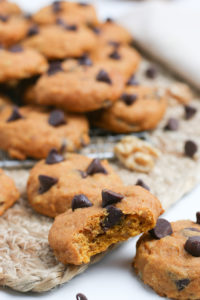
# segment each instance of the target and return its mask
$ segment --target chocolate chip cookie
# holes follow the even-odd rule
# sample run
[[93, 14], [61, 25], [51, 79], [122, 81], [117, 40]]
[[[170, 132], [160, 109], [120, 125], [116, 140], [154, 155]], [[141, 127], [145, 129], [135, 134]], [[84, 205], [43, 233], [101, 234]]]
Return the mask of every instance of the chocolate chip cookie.
[[149, 192], [141, 187], [137, 186], [129, 187], [103, 189], [97, 196], [99, 201], [99, 205], [92, 205], [91, 199], [83, 194], [75, 195], [72, 201], [71, 209], [56, 218], [49, 232], [49, 243], [59, 261], [65, 264], [72, 264], [79, 265], [90, 262], [91, 257], [106, 250], [113, 244], [124, 241], [142, 232], [145, 232], [154, 227], [158, 216], [163, 212], [159, 201]]
[[9, 15], [17, 15], [21, 14], [21, 10], [18, 5], [12, 2], [10, 2], [6, 0], [1, 0], [0, 3], [0, 15], [6, 16]]
[[83, 194], [88, 197], [93, 204], [98, 203], [98, 193], [104, 188], [108, 188], [114, 186], [122, 186], [122, 182], [120, 178], [112, 169], [107, 161], [100, 161], [96, 159], [93, 160], [87, 157], [77, 154], [68, 154], [64, 156], [61, 155], [53, 149], [50, 152], [46, 159], [40, 162], [31, 170], [27, 188], [28, 200], [32, 207], [38, 212], [47, 216], [54, 217], [62, 213], [71, 208], [72, 200], [76, 194]]
[[162, 296], [174, 299], [200, 299], [200, 272], [198, 264], [200, 260], [200, 223], [197, 216], [197, 223], [187, 220], [183, 220], [170, 223], [162, 219], [158, 220], [156, 227], [148, 233], [145, 233], [140, 239], [137, 244], [137, 251], [134, 263], [134, 268], [141, 279], [150, 286], [161, 296]]
[[134, 132], [146, 130], [154, 129], [162, 118], [165, 112], [166, 108], [166, 100], [164, 96], [160, 95], [158, 89], [152, 87], [142, 86], [127, 86], [123, 93], [121, 95], [119, 99], [110, 108], [99, 111], [91, 115], [91, 119], [94, 124], [100, 127], [113, 132], [122, 133]]
[[10, 106], [5, 106], [0, 112], [0, 139], [1, 141], [0, 148], [8, 152], [10, 156], [22, 160], [28, 157], [39, 158], [45, 158], [50, 150], [50, 149], [54, 148], [58, 150], [69, 151], [74, 151], [89, 143], [88, 131], [88, 123], [85, 117], [83, 116], [67, 114], [60, 110], [49, 111], [43, 108], [29, 106], [21, 107], [21, 108]]

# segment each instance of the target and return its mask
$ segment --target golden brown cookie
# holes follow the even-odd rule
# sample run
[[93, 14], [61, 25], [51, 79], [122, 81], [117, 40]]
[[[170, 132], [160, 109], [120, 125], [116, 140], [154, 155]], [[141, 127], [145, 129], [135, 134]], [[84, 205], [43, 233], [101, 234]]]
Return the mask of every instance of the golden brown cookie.
[[123, 93], [121, 95], [120, 99], [116, 102], [110, 108], [94, 113], [91, 117], [93, 123], [98, 126], [107, 130], [118, 133], [124, 133], [141, 131], [154, 129], [162, 118], [165, 112], [166, 108], [166, 101], [165, 97], [159, 95], [158, 89], [150, 87], [137, 85], [139, 86], [127, 86]]
[[17, 15], [21, 14], [21, 10], [18, 5], [12, 2], [10, 2], [6, 0], [1, 0], [0, 3], [0, 15], [6, 16], [9, 15]]
[[[36, 211], [47, 216], [54, 217], [62, 213], [71, 208], [71, 204], [73, 197], [77, 194], [85, 194], [93, 203], [97, 203], [97, 196], [102, 188], [108, 188], [112, 186], [121, 186], [122, 182], [119, 176], [112, 170], [107, 161], [100, 161], [97, 159], [93, 160], [87, 157], [77, 154], [68, 154], [64, 157], [59, 155], [53, 150], [52, 150], [45, 161], [44, 160], [40, 162], [31, 170], [29, 180], [28, 179], [27, 191], [29, 202]], [[45, 178], [44, 176], [53, 178], [57, 180], [56, 184], [52, 186], [50, 185], [46, 191], [42, 190], [42, 188], [45, 183]], [[44, 178], [40, 179], [42, 175]]]
[[161, 203], [151, 193], [139, 186], [123, 187], [111, 189], [104, 189], [98, 196], [99, 204], [92, 206], [91, 199], [83, 195], [76, 195], [72, 201], [72, 208], [63, 214], [59, 215], [55, 220], [49, 232], [49, 243], [59, 261], [65, 264], [72, 264], [79, 265], [89, 262], [92, 256], [107, 250], [109, 246], [125, 240], [148, 230], [155, 226], [157, 218], [162, 212]]
[[0, 110], [2, 110], [5, 106], [9, 105], [13, 104], [12, 103], [8, 97], [1, 94], [0, 95]]
[[33, 20], [37, 23], [41, 25], [50, 24], [55, 24], [57, 19], [62, 19], [70, 24], [94, 24], [92, 25], [98, 24], [98, 22], [96, 12], [93, 6], [85, 3], [76, 3], [64, 1], [54, 1], [51, 5], [44, 7], [35, 14], [33, 16]]
[[2, 169], [0, 169], [0, 216], [9, 208], [19, 199], [19, 192], [16, 187], [14, 182], [10, 177], [6, 175]]
[[52, 64], [48, 72], [39, 78], [33, 92], [37, 103], [43, 105], [51, 105], [73, 112], [86, 112], [111, 105], [122, 93], [124, 85], [122, 75], [117, 70], [113, 70], [105, 64], [92, 63], [88, 57], [84, 57], [77, 61], [73, 60], [67, 60], [61, 64], [57, 63]]
[[15, 80], [32, 77], [32, 76], [44, 73], [47, 70], [48, 66], [46, 59], [40, 54], [34, 50], [22, 47], [18, 45], [14, 45], [8, 50], [0, 49], [0, 82], [4, 82], [8, 81]]
[[1, 141], [0, 148], [7, 151], [11, 157], [23, 160], [28, 157], [39, 158], [45, 158], [50, 150], [55, 147], [58, 151], [65, 146], [65, 151], [74, 151], [89, 143], [88, 130], [88, 124], [87, 120], [84, 116], [65, 114], [59, 110], [49, 111], [43, 108], [29, 106], [25, 106], [20, 108], [9, 106], [0, 111], [0, 139]]
[[95, 48], [96, 42], [96, 36], [91, 30], [84, 26], [68, 25], [62, 23], [59, 25], [54, 25], [44, 26], [39, 29], [38, 33], [31, 36], [24, 40], [23, 45], [30, 47], [38, 51], [44, 55], [49, 59], [63, 59], [67, 57], [78, 57], [85, 53], [85, 52], [89, 52]]
[[200, 225], [188, 220], [183, 220], [171, 223], [171, 232], [170, 229], [170, 222], [168, 225], [166, 220], [161, 219], [158, 222], [155, 229], [149, 233], [144, 234], [137, 243], [137, 251], [134, 263], [134, 268], [141, 279], [150, 286], [161, 296], [176, 299], [200, 299], [200, 270], [199, 266], [200, 258]]

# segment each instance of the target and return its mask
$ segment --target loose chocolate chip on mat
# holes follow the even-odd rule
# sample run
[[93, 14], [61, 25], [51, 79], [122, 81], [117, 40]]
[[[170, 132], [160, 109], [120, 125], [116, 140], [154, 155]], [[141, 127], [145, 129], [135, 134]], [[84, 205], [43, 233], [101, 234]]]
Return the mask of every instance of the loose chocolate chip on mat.
[[155, 67], [152, 66], [148, 68], [145, 73], [146, 77], [150, 78], [148, 79], [152, 79], [156, 78], [157, 75], [157, 71]]
[[48, 76], [51, 76], [58, 72], [62, 72], [63, 71], [62, 66], [60, 61], [55, 61], [53, 62], [52, 62], [49, 64], [49, 68], [47, 72]]
[[109, 57], [112, 59], [116, 60], [120, 60], [121, 58], [121, 57], [118, 51], [116, 49], [111, 53], [110, 52]]
[[49, 190], [50, 188], [58, 182], [58, 179], [56, 178], [44, 175], [39, 175], [38, 177], [40, 184], [40, 186], [38, 192], [40, 194], [42, 194]]
[[109, 205], [117, 203], [121, 201], [124, 197], [123, 195], [119, 194], [107, 189], [103, 189], [105, 190], [102, 190], [102, 206], [103, 208]]
[[179, 125], [179, 123], [177, 119], [173, 118], [169, 118], [168, 122], [167, 123], [164, 128], [164, 130], [175, 131], [178, 129]]
[[190, 254], [195, 257], [200, 257], [200, 236], [191, 236], [193, 237], [189, 237], [186, 242], [184, 246], [184, 249]]
[[8, 16], [4, 15], [0, 15], [0, 21], [5, 22], [9, 21], [8, 20]]
[[66, 120], [64, 112], [61, 110], [56, 109], [58, 110], [53, 110], [50, 114], [48, 121], [49, 124], [55, 127], [66, 124]]
[[81, 293], [78, 293], [76, 296], [76, 300], [88, 300], [86, 296]]
[[185, 119], [188, 120], [190, 119], [196, 114], [197, 110], [197, 109], [191, 106], [187, 105], [184, 106], [185, 114]]
[[7, 120], [7, 122], [12, 122], [17, 120], [22, 119], [24, 118], [19, 111], [18, 107], [16, 105], [15, 107], [14, 105], [13, 110], [10, 116]]
[[136, 80], [134, 75], [132, 75], [126, 83], [127, 86], [135, 86], [139, 85], [138, 81]]
[[63, 161], [64, 161], [64, 157], [60, 154], [58, 152], [56, 149], [51, 149], [47, 157], [45, 162], [47, 163], [45, 164], [54, 164], [59, 163]]
[[200, 225], [200, 212], [197, 212], [196, 215], [196, 223]]
[[20, 45], [15, 45], [9, 48], [10, 53], [11, 52], [16, 53], [23, 52], [23, 47]]
[[156, 226], [151, 230], [149, 232], [153, 238], [158, 239], [164, 238], [164, 237], [172, 234], [173, 233], [172, 228], [170, 222], [169, 222], [166, 220], [162, 218], [158, 219]]
[[176, 280], [175, 283], [178, 291], [182, 291], [185, 287], [189, 285], [190, 281], [188, 278], [184, 278], [186, 279]]
[[107, 72], [103, 70], [100, 70], [96, 77], [96, 80], [99, 81], [104, 82], [110, 84], [112, 84], [112, 82]]
[[82, 178], [86, 178], [87, 177], [87, 173], [81, 170], [78, 170]]
[[54, 13], [58, 13], [59, 12], [62, 10], [61, 5], [61, 1], [54, 1], [52, 4], [52, 9]]
[[108, 174], [107, 173], [106, 169], [102, 166], [102, 165], [99, 159], [94, 159], [90, 164], [87, 169], [86, 172], [88, 175], [92, 175], [98, 173]]
[[93, 62], [92, 64], [92, 61], [87, 54], [82, 55], [78, 60], [78, 62], [80, 65], [91, 66], [92, 66]]
[[28, 30], [27, 35], [28, 37], [33, 36], [39, 34], [39, 27], [35, 24], [36, 25], [32, 25]]
[[121, 95], [121, 99], [127, 104], [125, 105], [132, 105], [137, 99], [137, 95], [135, 94], [130, 94], [124, 93]]
[[93, 205], [89, 199], [83, 194], [81, 194], [74, 196], [74, 198], [72, 200], [72, 210], [74, 211], [76, 209], [80, 208], [84, 208], [93, 206]]
[[198, 149], [197, 145], [193, 141], [189, 140], [185, 142], [184, 149], [185, 155], [191, 158], [192, 158], [197, 151]]
[[119, 223], [123, 215], [123, 212], [119, 209], [113, 206], [108, 206], [106, 209], [108, 214], [104, 220], [101, 224], [101, 226], [104, 231], [106, 231], [110, 228], [111, 228]]
[[142, 187], [146, 189], [146, 190], [150, 190], [150, 188], [142, 181], [144, 180], [138, 179], [135, 185], [141, 186]]

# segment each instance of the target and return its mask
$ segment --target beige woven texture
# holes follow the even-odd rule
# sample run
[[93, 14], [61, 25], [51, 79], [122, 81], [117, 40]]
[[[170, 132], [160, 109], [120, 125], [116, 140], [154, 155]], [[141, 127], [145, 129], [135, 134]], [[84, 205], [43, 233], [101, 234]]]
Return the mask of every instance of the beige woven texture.
[[[25, 188], [28, 175], [28, 170], [17, 170], [6, 172], [14, 178], [22, 194], [21, 200], [5, 213], [0, 219], [0, 285], [10, 287], [15, 290], [23, 292], [31, 291], [42, 292], [49, 290], [68, 281], [86, 269], [90, 265], [84, 265], [80, 267], [74, 266], [64, 266], [56, 260], [48, 244], [48, 232], [53, 220], [35, 213], [28, 205], [25, 193]], [[189, 139], [195, 141], [198, 145], [200, 150], [199, 136], [200, 138], [200, 102], [196, 99], [190, 103], [198, 109], [198, 113], [190, 120], [186, 121], [183, 117], [183, 106], [171, 104], [164, 119], [157, 130], [149, 135], [149, 141], [162, 152], [153, 169], [149, 175], [133, 172], [126, 170], [120, 163], [112, 162], [113, 166], [120, 175], [126, 184], [134, 184], [138, 178], [142, 179], [150, 186], [151, 190], [161, 201], [165, 209], [181, 198], [184, 194], [192, 189], [200, 180], [200, 159], [198, 156], [196, 160], [184, 157], [183, 152], [184, 142]], [[177, 117], [180, 121], [180, 129], [176, 132], [167, 132], [162, 130], [168, 117]], [[171, 79], [165, 75], [160, 75], [156, 82], [164, 86], [168, 85]], [[99, 260], [105, 253], [95, 257], [92, 262]], [[141, 74], [146, 67], [147, 63], [144, 63], [141, 68]]]

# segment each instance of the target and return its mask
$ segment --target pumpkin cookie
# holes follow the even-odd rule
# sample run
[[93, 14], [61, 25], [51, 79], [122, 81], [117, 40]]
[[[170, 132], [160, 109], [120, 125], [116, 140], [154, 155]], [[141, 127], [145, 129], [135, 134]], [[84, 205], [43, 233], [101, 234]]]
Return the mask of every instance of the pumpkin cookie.
[[99, 205], [92, 205], [91, 199], [82, 194], [76, 195], [72, 201], [72, 208], [63, 214], [59, 215], [55, 220], [49, 232], [49, 243], [59, 261], [65, 264], [72, 264], [79, 265], [90, 262], [91, 257], [97, 254], [107, 250], [109, 246], [125, 240], [148, 230], [155, 226], [157, 218], [162, 212], [161, 203], [151, 193], [139, 186], [125, 187], [106, 189], [102, 190], [102, 194], [96, 195], [99, 201]]
[[166, 101], [165, 97], [159, 95], [159, 91], [155, 88], [144, 86], [127, 86], [125, 90], [121, 95], [120, 99], [116, 102], [109, 108], [95, 113], [91, 115], [91, 119], [94, 124], [100, 127], [113, 132], [120, 133], [136, 132], [139, 131], [154, 129], [162, 118], [165, 112], [166, 108]]
[[[93, 160], [87, 157], [77, 154], [68, 154], [64, 157], [60, 155], [53, 149], [49, 154], [45, 161], [44, 160], [40, 162], [31, 170], [27, 188], [28, 198], [31, 205], [37, 212], [52, 217], [62, 213], [71, 208], [72, 200], [76, 194], [85, 194], [93, 203], [97, 203], [97, 195], [102, 188], [108, 188], [112, 186], [121, 186], [122, 182], [119, 176], [112, 170], [107, 161], [100, 161], [96, 159]], [[54, 185], [50, 183], [54, 181]]]
[[134, 263], [134, 267], [137, 273], [144, 282], [150, 286], [161, 296], [176, 299], [200, 299], [200, 269], [198, 264], [200, 261], [200, 220], [197, 219], [197, 223], [187, 220], [183, 220], [170, 223], [163, 219], [159, 219], [155, 228], [141, 237], [137, 244], [137, 251]]
[[31, 36], [26, 39], [23, 43], [23, 45], [30, 47], [38, 51], [44, 55], [49, 59], [63, 59], [67, 57], [79, 57], [86, 52], [89, 52], [95, 48], [96, 42], [96, 37], [93, 32], [91, 32], [88, 28], [84, 26], [68, 25], [62, 21], [57, 25], [52, 25], [41, 27], [38, 32], [38, 33]]
[[28, 157], [39, 158], [45, 158], [50, 150], [50, 149], [54, 148], [58, 150], [65, 148], [64, 151], [74, 151], [89, 143], [88, 130], [88, 122], [84, 116], [80, 116], [65, 114], [59, 110], [49, 111], [43, 108], [28, 106], [19, 108], [11, 106], [6, 106], [0, 113], [0, 139], [1, 141], [0, 148], [7, 151], [11, 157], [23, 160]]
[[[86, 112], [111, 105], [122, 93], [124, 85], [122, 75], [117, 70], [113, 70], [105, 64], [95, 64], [86, 56], [84, 56], [77, 61], [73, 60], [67, 60], [61, 64], [59, 63], [51, 65], [49, 71], [41, 77], [37, 82], [33, 92], [37, 103], [43, 105], [52, 105], [73, 112]], [[29, 98], [30, 96], [30, 90], [29, 92]]]
[[0, 169], [0, 216], [17, 201], [20, 195], [19, 196], [19, 192], [17, 189], [13, 180], [8, 176], [4, 173], [2, 169]]

